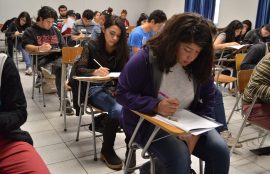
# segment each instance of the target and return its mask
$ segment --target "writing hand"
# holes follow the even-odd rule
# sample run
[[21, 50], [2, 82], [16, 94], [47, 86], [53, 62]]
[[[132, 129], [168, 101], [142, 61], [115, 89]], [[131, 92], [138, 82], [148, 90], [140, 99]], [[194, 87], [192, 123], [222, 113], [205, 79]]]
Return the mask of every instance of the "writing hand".
[[93, 75], [100, 76], [105, 76], [109, 74], [109, 69], [105, 67], [101, 67], [97, 69], [93, 72]]
[[48, 43], [44, 43], [40, 46], [39, 51], [47, 51], [51, 50], [52, 46]]
[[168, 98], [161, 100], [158, 105], [156, 109], [156, 112], [161, 115], [166, 116], [166, 117], [174, 115], [174, 114], [177, 110], [179, 108], [180, 104], [179, 100], [178, 100], [174, 98], [169, 98], [167, 99]]

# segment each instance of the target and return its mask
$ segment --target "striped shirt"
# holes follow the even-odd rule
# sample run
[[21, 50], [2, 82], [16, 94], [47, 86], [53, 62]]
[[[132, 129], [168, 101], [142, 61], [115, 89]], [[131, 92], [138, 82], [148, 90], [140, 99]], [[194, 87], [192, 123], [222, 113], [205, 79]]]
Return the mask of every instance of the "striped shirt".
[[251, 103], [255, 95], [258, 96], [259, 100], [264, 103], [270, 103], [270, 53], [266, 55], [262, 58], [262, 59], [257, 65], [254, 70], [254, 71], [246, 88], [244, 91], [243, 100], [244, 102]]

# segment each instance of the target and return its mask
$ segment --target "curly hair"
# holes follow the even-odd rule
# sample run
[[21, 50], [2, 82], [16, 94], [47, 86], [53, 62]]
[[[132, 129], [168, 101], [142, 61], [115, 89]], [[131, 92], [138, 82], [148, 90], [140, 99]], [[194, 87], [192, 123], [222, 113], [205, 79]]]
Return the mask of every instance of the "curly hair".
[[191, 76], [199, 82], [203, 82], [207, 80], [211, 74], [212, 65], [213, 59], [213, 49], [211, 32], [208, 24], [206, 19], [199, 15], [194, 13], [182, 13], [172, 16], [166, 23], [162, 31], [158, 34], [148, 41], [146, 45], [150, 47], [153, 51], [155, 56], [157, 56], [157, 60], [159, 68], [162, 72], [168, 73], [173, 66], [177, 63], [176, 52], [177, 54], [177, 46], [181, 43], [193, 43], [199, 46], [201, 50], [197, 58], [193, 62], [188, 65], [184, 67], [189, 76]]

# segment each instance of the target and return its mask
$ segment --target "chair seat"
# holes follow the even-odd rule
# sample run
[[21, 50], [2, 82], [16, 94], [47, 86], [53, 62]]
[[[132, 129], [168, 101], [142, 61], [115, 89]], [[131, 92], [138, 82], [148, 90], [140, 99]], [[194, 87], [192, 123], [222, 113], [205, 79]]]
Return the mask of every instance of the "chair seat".
[[217, 75], [215, 75], [215, 81], [219, 83], [231, 83], [236, 81], [238, 79], [236, 77], [232, 77], [227, 75], [221, 74]]

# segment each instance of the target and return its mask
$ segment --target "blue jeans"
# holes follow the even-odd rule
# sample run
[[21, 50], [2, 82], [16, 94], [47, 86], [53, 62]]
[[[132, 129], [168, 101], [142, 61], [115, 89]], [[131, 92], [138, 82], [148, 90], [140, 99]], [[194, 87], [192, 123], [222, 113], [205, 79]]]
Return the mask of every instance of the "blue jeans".
[[221, 91], [216, 87], [218, 86], [215, 86], [215, 104], [214, 108], [215, 114], [215, 120], [220, 123], [222, 124], [224, 124], [216, 129], [218, 130], [216, 131], [221, 132], [225, 130], [228, 130], [227, 123], [226, 124], [226, 119], [224, 107], [223, 98]]
[[[152, 143], [147, 151], [149, 152], [156, 157], [157, 157], [161, 164], [163, 164], [164, 174], [169, 174], [173, 173], [182, 174], [186, 174], [190, 173], [191, 157], [188, 150], [187, 145], [183, 141], [179, 139], [174, 136], [169, 136], [159, 140]], [[230, 159], [229, 152], [227, 145], [217, 132], [216, 130], [212, 130], [203, 134], [202, 134], [192, 154], [205, 161], [205, 174], [228, 174], [229, 170]], [[155, 139], [166, 136], [169, 134], [161, 129], [157, 134]], [[148, 139], [149, 135], [152, 133], [152, 129], [148, 129], [144, 137], [144, 145]]]
[[106, 112], [108, 112], [108, 116], [111, 118], [120, 120], [121, 114], [122, 106], [116, 102], [115, 98], [106, 90], [106, 87], [102, 86], [94, 86], [90, 88], [89, 93], [89, 99], [91, 104], [96, 107], [101, 109]]
[[23, 43], [19, 42], [18, 41], [17, 48], [22, 54], [23, 59], [26, 65], [26, 69], [29, 69], [27, 68], [31, 67], [31, 58], [29, 54], [26, 50], [22, 48], [22, 44]]

